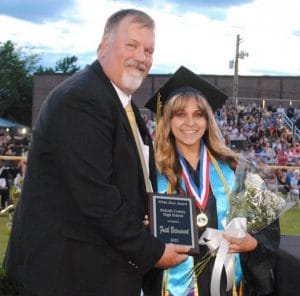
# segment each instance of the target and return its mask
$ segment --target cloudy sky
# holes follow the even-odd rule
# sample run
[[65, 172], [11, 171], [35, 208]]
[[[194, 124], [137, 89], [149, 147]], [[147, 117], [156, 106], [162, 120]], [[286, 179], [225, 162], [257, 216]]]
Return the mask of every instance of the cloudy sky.
[[124, 8], [138, 8], [147, 12], [155, 19], [157, 26], [155, 55], [151, 73], [172, 73], [182, 64], [199, 74], [233, 74], [233, 69], [229, 68], [230, 60], [234, 60], [237, 35], [241, 38], [239, 49], [249, 54], [243, 59], [239, 59], [239, 75], [277, 75], [300, 76], [300, 0], [133, 0], [129, 1], [105, 0], [0, 0], [0, 43], [9, 40], [24, 48], [30, 48], [41, 56], [41, 64], [54, 67], [56, 61], [67, 56], [75, 55], [79, 58], [78, 63], [82, 68], [85, 64], [92, 62], [96, 56], [96, 49], [101, 38], [104, 24], [108, 16], [117, 10]]

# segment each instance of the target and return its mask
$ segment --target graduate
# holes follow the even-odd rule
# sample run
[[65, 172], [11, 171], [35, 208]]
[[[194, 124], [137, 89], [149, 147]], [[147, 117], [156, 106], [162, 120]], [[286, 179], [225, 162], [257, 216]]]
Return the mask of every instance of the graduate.
[[[229, 211], [230, 193], [233, 188], [235, 180], [235, 170], [240, 155], [226, 146], [214, 116], [214, 110], [222, 106], [227, 99], [227, 95], [186, 68], [182, 66], [175, 73], [148, 102], [145, 106], [156, 113], [158, 122], [155, 137], [155, 154], [158, 173], [158, 193], [186, 194], [193, 197], [196, 208], [196, 220], [199, 238], [208, 227], [222, 230], [226, 225], [226, 219]], [[273, 272], [280, 236], [278, 219], [262, 231], [255, 235], [248, 233], [242, 238], [237, 238], [225, 235], [229, 248], [229, 253], [235, 253], [235, 275], [232, 287], [226, 292], [227, 283], [226, 274], [223, 269], [220, 285], [220, 295], [254, 295], [269, 295], [273, 292], [274, 286]], [[195, 266], [208, 252], [208, 248], [204, 245], [200, 245], [200, 254], [196, 256], [189, 256], [188, 260], [175, 267], [165, 270], [163, 278], [163, 296], [169, 296], [194, 295], [211, 296], [211, 277], [215, 259], [210, 260], [204, 269], [199, 275], [192, 272]]]

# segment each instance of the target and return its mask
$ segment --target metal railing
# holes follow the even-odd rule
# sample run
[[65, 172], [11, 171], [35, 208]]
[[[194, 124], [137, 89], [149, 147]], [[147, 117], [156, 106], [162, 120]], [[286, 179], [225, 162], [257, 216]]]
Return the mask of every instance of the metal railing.
[[282, 112], [282, 116], [283, 122], [284, 125], [289, 128], [289, 129], [293, 134], [293, 139], [297, 140], [298, 142], [300, 139], [300, 131], [295, 124], [295, 120], [290, 119], [286, 114], [285, 112]]

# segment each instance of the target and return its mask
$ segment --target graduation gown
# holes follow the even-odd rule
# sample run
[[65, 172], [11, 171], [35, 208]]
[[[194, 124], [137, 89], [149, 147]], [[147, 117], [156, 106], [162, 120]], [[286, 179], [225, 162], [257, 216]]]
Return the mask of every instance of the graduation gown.
[[[280, 239], [279, 224], [277, 220], [263, 230], [254, 235], [258, 242], [258, 246], [254, 251], [240, 254], [236, 256], [236, 268], [240, 274], [235, 278], [239, 281], [241, 278], [244, 288], [244, 295], [254, 296], [262, 295], [266, 295], [272, 292], [274, 288], [274, 282], [273, 271], [276, 260], [276, 252], [278, 248]], [[210, 285], [212, 272], [214, 264], [214, 259], [212, 259], [197, 279], [197, 286], [193, 283], [187, 288], [188, 283], [183, 284], [178, 273], [185, 273], [187, 268], [201, 260], [208, 250], [206, 246], [200, 244], [200, 255], [191, 257], [185, 262], [174, 268], [170, 273], [173, 277], [169, 286], [169, 296], [193, 295], [210, 296]], [[223, 229], [222, 221], [227, 215], [229, 208], [229, 201], [222, 183], [212, 163], [210, 163], [210, 188], [208, 201], [205, 210], [205, 212], [208, 217], [208, 224], [202, 228], [198, 228], [199, 238], [207, 227], [218, 229]], [[235, 179], [234, 172], [228, 165], [218, 162], [220, 168], [226, 180], [230, 190], [233, 188]], [[158, 192], [162, 193], [167, 191], [168, 185], [168, 181], [164, 175], [158, 173]], [[226, 276], [223, 269], [220, 287], [220, 295], [224, 296], [231, 295], [232, 291], [226, 292]], [[186, 185], [182, 182], [182, 189]], [[192, 177], [193, 173], [189, 167]], [[196, 213], [200, 213], [199, 208]]]

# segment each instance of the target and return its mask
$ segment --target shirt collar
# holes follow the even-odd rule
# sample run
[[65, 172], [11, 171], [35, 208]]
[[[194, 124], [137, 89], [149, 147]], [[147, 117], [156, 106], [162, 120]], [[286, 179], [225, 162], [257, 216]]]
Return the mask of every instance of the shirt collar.
[[126, 94], [111, 81], [111, 82], [117, 93], [119, 97], [123, 107], [124, 108], [128, 105], [131, 100], [131, 95], [128, 95]]

